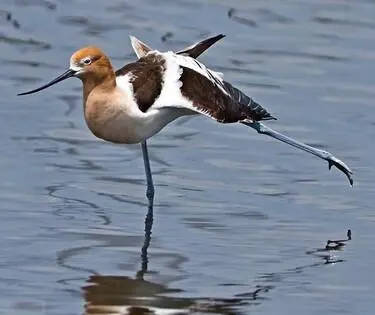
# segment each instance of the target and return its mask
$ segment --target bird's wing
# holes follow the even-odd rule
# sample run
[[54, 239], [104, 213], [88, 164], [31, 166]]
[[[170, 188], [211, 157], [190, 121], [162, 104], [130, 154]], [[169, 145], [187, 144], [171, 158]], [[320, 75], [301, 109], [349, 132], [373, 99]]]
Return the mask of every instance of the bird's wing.
[[162, 56], [165, 63], [163, 66], [162, 89], [159, 96], [151, 107], [180, 107], [192, 110], [208, 116], [220, 122], [230, 123], [240, 121], [254, 121], [274, 119], [264, 108], [229, 83], [224, 80], [222, 74], [211, 70], [195, 59], [184, 55], [178, 55], [172, 52], [161, 53], [155, 52], [155, 54]]
[[164, 58], [158, 53], [152, 51], [145, 56], [132, 63], [130, 63], [119, 69], [115, 72], [117, 85], [129, 94], [136, 102], [139, 108], [143, 112], [145, 112], [151, 108], [160, 95], [163, 86]]
[[133, 48], [139, 60], [122, 68], [116, 72], [117, 79], [121, 82], [121, 77], [127, 74], [131, 77], [125, 77], [133, 87], [134, 96], [141, 111], [145, 112], [151, 108], [174, 107], [185, 108], [208, 116], [220, 122], [255, 121], [273, 119], [271, 115], [261, 106], [245, 94], [224, 80], [222, 74], [209, 69], [196, 59], [201, 54], [225, 36], [221, 34], [216, 36], [205, 39], [175, 53], [171, 52], [161, 53], [153, 49], [135, 37], [130, 37]]
[[[176, 52], [178, 54], [193, 57], [191, 58], [196, 58], [199, 56], [215, 43], [226, 36], [222, 34], [221, 34], [205, 39]], [[149, 46], [134, 36], [130, 36], [131, 43], [134, 51], [138, 58], [144, 57], [148, 53], [154, 50]]]
[[219, 34], [219, 35], [205, 39], [183, 49], [176, 52], [176, 54], [178, 54], [188, 56], [193, 58], [197, 58], [199, 56], [214, 44], [221, 39], [225, 37], [225, 35], [221, 34]]
[[134, 51], [138, 58], [140, 58], [144, 56], [149, 52], [153, 50], [152, 48], [147, 45], [137, 38], [133, 36], [129, 36], [130, 38], [131, 44]]

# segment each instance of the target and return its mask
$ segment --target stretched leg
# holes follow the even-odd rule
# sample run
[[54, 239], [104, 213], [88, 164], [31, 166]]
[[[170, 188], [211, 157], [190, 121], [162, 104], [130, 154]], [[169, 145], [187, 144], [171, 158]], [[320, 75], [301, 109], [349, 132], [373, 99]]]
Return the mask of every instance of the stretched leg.
[[147, 144], [145, 140], [144, 142], [141, 143], [143, 157], [145, 170], [147, 184], [147, 188], [146, 195], [148, 199], [150, 208], [153, 208], [154, 194], [154, 188], [151, 170], [150, 166], [150, 162], [148, 154]]
[[268, 127], [260, 122], [244, 122], [242, 123], [254, 129], [259, 133], [267, 135], [290, 145], [297, 148], [305, 151], [327, 161], [329, 165], [329, 170], [333, 166], [335, 166], [344, 173], [347, 177], [351, 185], [353, 185], [352, 171], [350, 169], [344, 162], [337, 158], [329, 152], [315, 148], [293, 139], [282, 134]]

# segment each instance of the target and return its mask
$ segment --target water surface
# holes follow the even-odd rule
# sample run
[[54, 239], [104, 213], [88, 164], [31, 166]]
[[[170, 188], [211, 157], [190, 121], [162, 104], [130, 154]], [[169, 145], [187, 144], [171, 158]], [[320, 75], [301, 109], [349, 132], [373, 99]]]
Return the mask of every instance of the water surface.
[[[134, 314], [145, 314], [147, 309], [162, 313], [275, 314], [373, 314], [375, 278], [373, 271], [375, 213], [373, 208], [375, 167], [373, 137], [375, 133], [373, 75], [375, 71], [375, 6], [373, 1], [276, 1], [155, 1], [4, 0], [0, 14], [1, 75], [0, 138], [2, 146], [0, 158], [0, 247], [0, 314], [124, 314], [131, 306]], [[176, 121], [149, 142], [156, 192], [152, 234], [150, 240], [150, 220], [146, 220], [147, 208], [142, 157], [139, 146], [116, 146], [98, 140], [91, 135], [83, 120], [80, 81], [69, 80], [41, 93], [26, 97], [15, 97], [18, 92], [33, 88], [53, 78], [67, 67], [70, 54], [82, 45], [93, 44], [103, 47], [117, 68], [135, 59], [128, 38], [131, 33], [159, 50], [178, 49], [218, 32], [228, 36], [200, 58], [211, 68], [225, 73], [227, 79], [252, 96], [278, 118], [271, 126], [308, 143], [331, 151], [350, 165], [355, 173], [355, 186], [351, 189], [343, 175], [336, 170], [329, 171], [322, 161], [259, 135], [241, 125], [220, 125], [204, 117]], [[345, 239], [347, 228], [352, 230], [354, 238], [339, 250], [324, 250], [327, 239]]]

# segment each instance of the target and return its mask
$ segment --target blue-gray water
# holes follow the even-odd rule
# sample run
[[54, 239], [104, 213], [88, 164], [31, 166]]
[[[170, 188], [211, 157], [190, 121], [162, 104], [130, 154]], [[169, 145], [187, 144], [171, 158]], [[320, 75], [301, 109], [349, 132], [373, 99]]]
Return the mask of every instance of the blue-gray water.
[[[236, 314], [373, 314], [375, 281], [374, 262], [375, 136], [374, 76], [375, 70], [375, 2], [342, 0], [194, 1], [8, 0], [3, 0], [0, 13], [0, 144], [0, 314], [125, 314], [126, 307], [133, 306], [133, 314], [145, 314], [147, 307], [159, 311]], [[60, 74], [67, 66], [71, 53], [81, 46], [92, 44], [102, 47], [119, 67], [135, 58], [128, 39], [131, 33], [159, 50], [178, 49], [218, 32], [228, 35], [200, 59], [213, 69], [224, 72], [227, 79], [252, 96], [279, 119], [269, 125], [308, 143], [331, 151], [350, 165], [355, 173], [355, 186], [350, 188], [345, 177], [335, 169], [329, 172], [325, 162], [259, 135], [241, 125], [221, 125], [204, 117], [176, 121], [149, 142], [156, 192], [152, 237], [148, 253], [148, 272], [142, 276], [141, 249], [144, 243], [144, 221], [147, 210], [143, 164], [139, 146], [115, 146], [98, 140], [90, 134], [83, 120], [80, 81], [71, 79], [41, 93], [17, 98], [16, 93], [36, 87]], [[352, 229], [353, 239], [339, 251], [321, 251], [328, 239], [345, 238], [347, 229]]]

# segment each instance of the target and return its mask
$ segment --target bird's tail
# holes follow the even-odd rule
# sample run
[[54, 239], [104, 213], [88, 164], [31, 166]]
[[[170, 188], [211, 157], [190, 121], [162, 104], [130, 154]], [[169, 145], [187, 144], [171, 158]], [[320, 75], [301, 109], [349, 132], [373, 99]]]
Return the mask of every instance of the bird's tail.
[[260, 122], [242, 122], [243, 124], [256, 130], [259, 134], [264, 134], [271, 137], [288, 144], [296, 148], [300, 149], [316, 156], [328, 162], [329, 170], [333, 166], [335, 166], [346, 175], [349, 181], [351, 186], [353, 185], [352, 171], [350, 169], [344, 162], [337, 158], [329, 152], [315, 148], [284, 135], [268, 127], [264, 124]]

